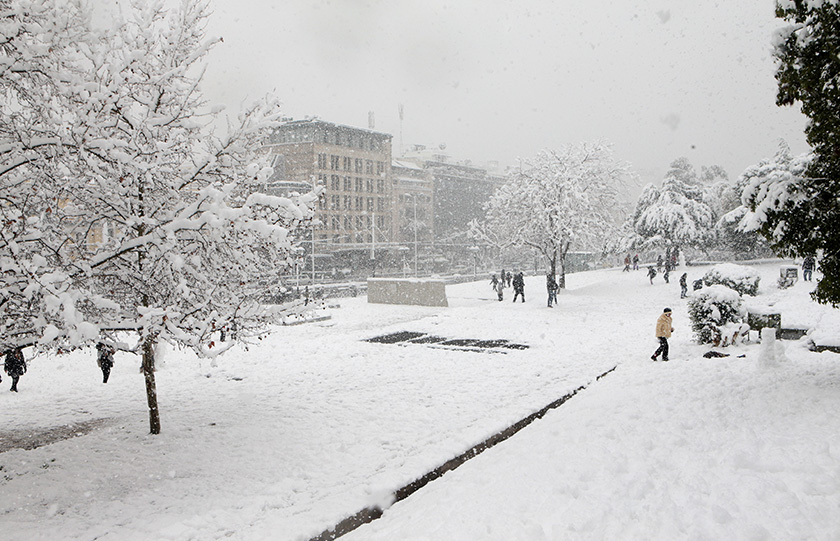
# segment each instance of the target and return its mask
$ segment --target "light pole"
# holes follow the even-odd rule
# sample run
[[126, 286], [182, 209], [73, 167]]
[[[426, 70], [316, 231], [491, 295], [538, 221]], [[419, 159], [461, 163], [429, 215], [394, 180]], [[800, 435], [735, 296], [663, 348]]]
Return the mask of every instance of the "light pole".
[[470, 252], [472, 252], [474, 260], [474, 278], [478, 277], [477, 276], [477, 263], [478, 253], [480, 249], [476, 246], [471, 246], [469, 249]]
[[414, 214], [414, 257], [415, 277], [419, 276], [418, 275], [418, 234], [417, 211], [417, 193], [412, 194], [413, 198]]

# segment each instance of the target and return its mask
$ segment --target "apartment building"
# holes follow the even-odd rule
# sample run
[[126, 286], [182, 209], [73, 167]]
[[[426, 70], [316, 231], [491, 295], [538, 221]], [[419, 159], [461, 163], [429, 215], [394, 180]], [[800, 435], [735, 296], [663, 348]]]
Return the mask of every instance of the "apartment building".
[[317, 210], [317, 217], [321, 224], [315, 232], [317, 241], [329, 252], [338, 248], [360, 248], [365, 245], [390, 242], [395, 236], [393, 199], [394, 195], [391, 168], [392, 135], [371, 130], [341, 125], [317, 119], [288, 121], [275, 130], [269, 145], [274, 169], [273, 182], [317, 184], [325, 186], [325, 193]]

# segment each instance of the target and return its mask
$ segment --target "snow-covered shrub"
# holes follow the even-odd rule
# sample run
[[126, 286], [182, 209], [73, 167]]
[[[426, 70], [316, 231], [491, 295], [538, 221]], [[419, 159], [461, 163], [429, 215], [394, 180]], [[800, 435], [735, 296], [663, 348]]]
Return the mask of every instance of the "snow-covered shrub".
[[743, 320], [745, 315], [740, 294], [735, 290], [719, 284], [715, 284], [696, 292], [688, 303], [688, 308], [692, 329], [698, 342], [718, 345], [725, 340], [732, 338], [727, 336], [730, 329], [736, 328], [731, 323], [740, 324]]
[[745, 266], [728, 263], [716, 265], [703, 276], [703, 280], [706, 286], [719, 284], [736, 291], [741, 295], [745, 294], [753, 296], [757, 295], [760, 278], [759, 274], [752, 268]]

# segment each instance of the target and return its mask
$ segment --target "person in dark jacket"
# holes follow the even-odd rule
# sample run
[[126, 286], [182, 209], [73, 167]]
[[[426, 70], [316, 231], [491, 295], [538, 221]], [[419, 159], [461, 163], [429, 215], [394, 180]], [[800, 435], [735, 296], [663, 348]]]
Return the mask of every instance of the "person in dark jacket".
[[6, 351], [4, 366], [4, 370], [12, 379], [12, 385], [9, 391], [18, 392], [17, 385], [20, 377], [25, 373], [27, 368], [22, 350], [19, 346]]
[[[548, 295], [548, 299], [547, 306], [552, 307], [556, 302], [556, 296], [558, 285], [555, 279], [553, 274], [549, 272], [546, 276], [546, 284]], [[524, 294], [523, 297], [524, 300]]]
[[812, 274], [815, 267], [815, 260], [813, 256], [809, 255], [803, 260], [802, 266], [803, 276], [803, 281], [812, 281]]
[[518, 272], [513, 278], [512, 284], [515, 293], [514, 296], [513, 301], [514, 303], [521, 294], [523, 304], [525, 302], [524, 287], [524, 276], [522, 272]]
[[97, 352], [97, 363], [103, 374], [103, 383], [107, 383], [109, 378], [110, 372], [114, 362], [113, 356], [115, 352], [115, 348], [99, 341], [96, 346]]
[[680, 278], [679, 283], [679, 284], [681, 288], [681, 299], [686, 297], [687, 295], [687, 273], [683, 273]]
[[651, 265], [649, 267], [648, 265], [648, 270], [647, 274], [650, 280], [650, 283], [653, 284], [653, 280], [657, 273], [656, 269]]

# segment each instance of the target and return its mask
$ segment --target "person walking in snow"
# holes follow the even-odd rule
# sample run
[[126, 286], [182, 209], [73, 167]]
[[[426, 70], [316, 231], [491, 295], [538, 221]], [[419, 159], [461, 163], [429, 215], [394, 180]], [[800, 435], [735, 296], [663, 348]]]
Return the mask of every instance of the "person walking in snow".
[[648, 267], [648, 271], [647, 274], [650, 280], [651, 285], [653, 284], [653, 280], [657, 273], [656, 269], [651, 265]]
[[4, 366], [4, 370], [12, 379], [12, 385], [9, 391], [18, 392], [17, 385], [20, 377], [25, 373], [27, 368], [21, 347], [15, 347], [6, 351]]
[[662, 267], [663, 262], [663, 258], [662, 254], [659, 254], [657, 257], [657, 261], [656, 268], [657, 272], [660, 272]]
[[519, 272], [514, 275], [512, 283], [515, 294], [514, 295], [513, 302], [516, 302], [517, 298], [521, 295], [522, 300], [523, 304], [525, 302], [524, 285], [524, 274], [521, 272]]
[[506, 287], [511, 287], [511, 283], [512, 279], [513, 278], [512, 273], [508, 272], [506, 275], [506, 281], [502, 284]]
[[492, 274], [491, 277], [490, 284], [492, 288], [495, 292], [496, 289], [496, 286], [499, 281], [499, 280], [495, 274]]
[[633, 266], [633, 270], [639, 270], [639, 255], [637, 254], [635, 254], [632, 260]]
[[668, 339], [673, 331], [671, 315], [671, 309], [666, 307], [657, 320], [655, 332], [656, 337], [659, 341], [659, 347], [650, 358], [654, 361], [658, 361], [658, 356], [662, 353], [662, 361], [669, 361], [669, 350]]
[[812, 273], [815, 268], [815, 260], [813, 256], [809, 255], [803, 260], [802, 266], [803, 276], [803, 281], [812, 281]]
[[624, 259], [624, 264], [625, 264], [624, 268], [622, 272], [629, 272], [630, 270], [631, 259], [629, 253]]
[[[556, 302], [556, 296], [558, 285], [553, 275], [550, 271], [546, 276], [546, 284], [548, 295], [547, 307], [552, 307]], [[523, 303], [524, 301], [524, 293], [523, 295]]]
[[686, 298], [687, 294], [687, 273], [683, 273], [680, 278], [679, 283], [679, 284], [681, 288], [681, 299]]
[[500, 274], [500, 278], [502, 285], [502, 287], [505, 287], [507, 279], [507, 274], [505, 270], [506, 269], [502, 269]]
[[[502, 280], [495, 280], [493, 283], [493, 287], [496, 293], [497, 293], [498, 301], [503, 301], [504, 283]], [[495, 274], [494, 277], [495, 279]]]
[[115, 348], [101, 342], [96, 343], [97, 355], [97, 363], [103, 374], [103, 383], [107, 383], [109, 378], [110, 372], [114, 362], [113, 356], [115, 352]]

